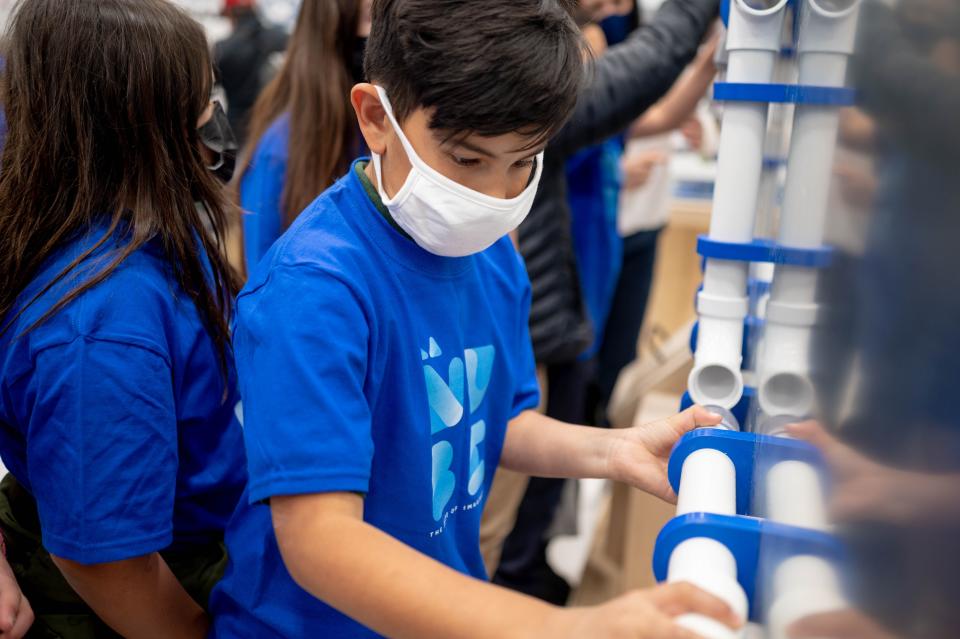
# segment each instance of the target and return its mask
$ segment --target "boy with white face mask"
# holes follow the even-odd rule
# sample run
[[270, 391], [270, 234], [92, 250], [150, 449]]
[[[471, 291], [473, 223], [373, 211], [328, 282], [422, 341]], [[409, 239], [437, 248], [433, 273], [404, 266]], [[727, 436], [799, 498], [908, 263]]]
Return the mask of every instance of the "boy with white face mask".
[[262, 260], [238, 300], [235, 346], [243, 398], [251, 484], [226, 536], [232, 564], [212, 598], [215, 637], [552, 637], [695, 637], [673, 623], [672, 617], [689, 612], [707, 614], [735, 627], [740, 621], [723, 602], [685, 583], [629, 595], [598, 608], [561, 609], [488, 584], [478, 545], [480, 516], [497, 465], [536, 476], [617, 478], [669, 500], [673, 496], [664, 469], [674, 441], [694, 427], [719, 423], [719, 417], [699, 408], [642, 428], [613, 432], [563, 424], [533, 412], [539, 397], [527, 324], [531, 291], [524, 267], [507, 236], [529, 212], [542, 168], [542, 148], [572, 112], [583, 73], [582, 45], [577, 27], [557, 0], [486, 0], [482, 3], [427, 0], [376, 0], [365, 68], [373, 83], [354, 86], [351, 100], [373, 160], [359, 160], [345, 177], [314, 202]]

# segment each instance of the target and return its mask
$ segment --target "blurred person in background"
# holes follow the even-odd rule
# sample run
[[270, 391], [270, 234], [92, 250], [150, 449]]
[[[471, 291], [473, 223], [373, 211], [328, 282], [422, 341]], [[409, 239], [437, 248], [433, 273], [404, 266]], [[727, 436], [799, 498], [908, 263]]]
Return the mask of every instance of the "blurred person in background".
[[366, 150], [348, 96], [353, 85], [363, 80], [363, 58], [370, 27], [370, 0], [304, 0], [282, 69], [258, 98], [251, 117], [248, 141], [242, 153], [237, 178], [243, 221], [245, 264], [249, 272], [303, 209], [347, 171], [352, 161]]
[[702, 126], [696, 116], [697, 106], [708, 91], [716, 74], [714, 60], [719, 40], [717, 33], [700, 51], [694, 61], [667, 94], [632, 125], [627, 134], [627, 144], [620, 165], [623, 182], [616, 219], [617, 230], [622, 242], [622, 258], [603, 327], [598, 333], [595, 375], [595, 391], [588, 399], [588, 417], [595, 417], [597, 423], [605, 423], [605, 409], [621, 372], [637, 355], [637, 345], [653, 279], [659, 235], [668, 222], [672, 194], [669, 164], [672, 153], [672, 132], [680, 130], [691, 149], [700, 151], [703, 143]]
[[246, 139], [250, 113], [259, 94], [273, 76], [275, 69], [271, 62], [272, 57], [287, 48], [288, 35], [282, 27], [267, 24], [259, 13], [256, 0], [224, 0], [222, 14], [229, 19], [232, 25], [232, 32], [227, 38], [217, 43], [214, 48], [214, 61], [219, 83], [223, 88], [227, 98], [227, 112], [231, 126], [241, 143]]

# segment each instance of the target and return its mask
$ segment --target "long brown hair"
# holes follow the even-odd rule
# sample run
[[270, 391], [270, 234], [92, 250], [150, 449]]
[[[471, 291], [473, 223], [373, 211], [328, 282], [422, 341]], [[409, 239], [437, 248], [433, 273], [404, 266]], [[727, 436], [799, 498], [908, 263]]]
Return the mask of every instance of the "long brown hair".
[[[175, 280], [195, 305], [218, 350], [222, 367], [226, 370], [230, 345], [228, 319], [239, 280], [224, 259], [223, 240], [228, 216], [223, 189], [206, 167], [196, 126], [210, 102], [212, 68], [204, 32], [196, 22], [166, 0], [20, 0], [1, 48], [5, 63], [0, 90], [9, 128], [0, 167], [0, 332], [5, 334], [24, 311], [120, 233], [125, 243], [108, 255], [107, 264], [85, 278], [24, 332], [32, 330], [111, 275], [123, 261], [150, 241], [163, 248]], [[44, 290], [9, 318], [19, 296], [43, 264], [60, 246], [101, 223], [109, 228], [98, 241], [63, 270]]]
[[282, 69], [261, 93], [252, 111], [247, 144], [241, 156], [236, 184], [241, 180], [263, 135], [275, 121], [285, 113], [290, 115], [290, 134], [287, 167], [281, 205], [284, 214], [283, 227], [288, 227], [304, 208], [348, 169], [355, 149], [357, 134], [349, 95], [353, 82], [350, 66], [356, 41], [361, 0], [304, 0]]

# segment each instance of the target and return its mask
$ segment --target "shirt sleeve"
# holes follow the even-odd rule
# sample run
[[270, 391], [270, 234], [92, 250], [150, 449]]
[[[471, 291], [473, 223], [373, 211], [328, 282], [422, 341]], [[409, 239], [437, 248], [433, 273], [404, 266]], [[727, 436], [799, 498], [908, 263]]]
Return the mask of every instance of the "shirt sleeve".
[[339, 278], [313, 267], [276, 267], [264, 285], [239, 299], [235, 346], [243, 400], [245, 432], [250, 477], [249, 496], [252, 503], [275, 496], [330, 492], [367, 492], [373, 455], [370, 407], [364, 391], [367, 372], [370, 323], [357, 294]]
[[172, 525], [178, 463], [177, 424], [171, 368], [165, 356], [141, 346], [80, 336], [68, 344], [48, 348], [38, 353], [30, 384], [32, 388], [27, 435], [28, 476], [38, 508], [44, 546], [52, 554], [86, 565], [127, 559], [164, 549], [172, 542]]
[[257, 154], [241, 182], [241, 207], [243, 212], [244, 244], [246, 262], [248, 274], [253, 270], [281, 234], [283, 215], [281, 207], [286, 170], [285, 162], [280, 158], [268, 153]]

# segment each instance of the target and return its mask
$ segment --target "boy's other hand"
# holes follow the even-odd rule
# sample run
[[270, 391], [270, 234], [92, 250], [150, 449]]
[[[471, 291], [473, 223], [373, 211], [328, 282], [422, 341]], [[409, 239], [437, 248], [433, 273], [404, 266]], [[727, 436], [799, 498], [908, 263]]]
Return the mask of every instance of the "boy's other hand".
[[579, 639], [583, 637], [602, 639], [699, 639], [699, 635], [675, 624], [674, 618], [687, 613], [702, 614], [713, 618], [735, 629], [740, 627], [743, 623], [729, 606], [720, 599], [688, 583], [681, 582], [628, 593], [605, 604], [593, 607], [560, 609], [552, 621], [552, 625], [544, 635], [558, 639]]
[[674, 444], [686, 433], [698, 427], [717, 426], [722, 417], [699, 406], [695, 406], [683, 412], [665, 419], [617, 432], [609, 454], [610, 476], [675, 504], [676, 496], [667, 478], [667, 467]]
[[0, 639], [22, 639], [34, 622], [34, 614], [28, 601], [23, 595], [12, 570], [4, 557], [0, 557]]

